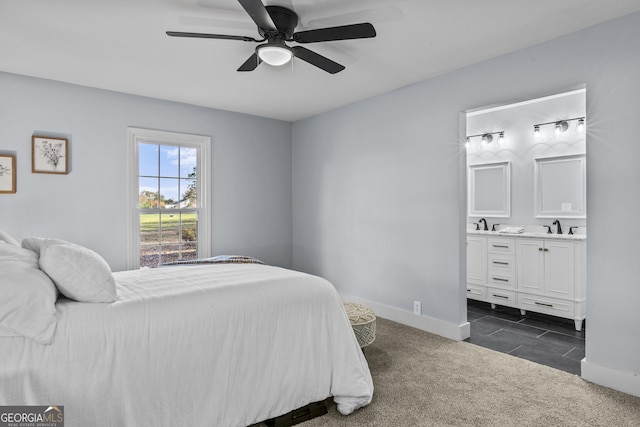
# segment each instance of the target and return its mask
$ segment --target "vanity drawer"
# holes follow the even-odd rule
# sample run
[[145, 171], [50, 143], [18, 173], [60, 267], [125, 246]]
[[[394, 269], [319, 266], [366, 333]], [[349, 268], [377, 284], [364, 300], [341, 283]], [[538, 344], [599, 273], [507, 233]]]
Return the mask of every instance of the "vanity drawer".
[[515, 278], [515, 274], [511, 273], [511, 274], [507, 273], [495, 272], [490, 272], [488, 276], [488, 285], [503, 288], [516, 290]]
[[539, 296], [520, 293], [518, 295], [518, 306], [522, 309], [567, 318], [573, 318], [575, 313], [575, 303], [558, 299]]
[[486, 296], [486, 287], [484, 286], [480, 286], [469, 284], [467, 284], [467, 298], [482, 301], [487, 301]]
[[513, 256], [515, 253], [515, 239], [511, 239], [492, 237], [488, 238], [487, 252], [490, 254], [498, 254], [509, 255]]
[[515, 257], [498, 254], [488, 254], [488, 271], [505, 272], [510, 271], [515, 271]]
[[487, 301], [491, 303], [502, 305], [506, 306], [515, 307], [517, 303], [516, 292], [493, 288], [487, 288]]

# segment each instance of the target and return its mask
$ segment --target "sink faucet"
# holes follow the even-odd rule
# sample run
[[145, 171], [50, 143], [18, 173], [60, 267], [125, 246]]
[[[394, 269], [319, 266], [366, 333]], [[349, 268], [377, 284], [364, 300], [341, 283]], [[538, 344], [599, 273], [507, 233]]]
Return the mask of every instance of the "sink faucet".
[[557, 226], [557, 234], [563, 234], [562, 231], [560, 222], [557, 218], [552, 224]]
[[483, 222], [484, 222], [484, 226], [483, 230], [486, 231], [490, 230], [488, 228], [488, 227], [486, 219], [482, 218], [478, 221], [478, 223]]

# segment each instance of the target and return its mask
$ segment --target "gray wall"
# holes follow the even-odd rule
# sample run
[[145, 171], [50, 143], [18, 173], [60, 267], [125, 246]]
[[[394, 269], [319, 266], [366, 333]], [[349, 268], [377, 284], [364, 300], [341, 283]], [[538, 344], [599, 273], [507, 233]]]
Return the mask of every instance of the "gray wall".
[[340, 291], [411, 311], [412, 300], [422, 300], [424, 314], [457, 323], [466, 321], [464, 283], [459, 272], [464, 270], [464, 223], [467, 216], [463, 193], [465, 181], [460, 113], [473, 108], [535, 98], [585, 84], [587, 91], [588, 223], [589, 242], [588, 261], [587, 362], [634, 376], [640, 375], [640, 319], [637, 308], [640, 297], [639, 228], [635, 226], [640, 208], [640, 198], [635, 187], [640, 181], [638, 130], [637, 123], [640, 110], [640, 14], [635, 14], [557, 39], [295, 123], [293, 130], [293, 225], [293, 267], [329, 277]]
[[[127, 226], [127, 126], [206, 135], [212, 137], [212, 254], [250, 254], [268, 263], [291, 267], [291, 123], [88, 88], [0, 72], [0, 153], [17, 155], [17, 194], [0, 196], [0, 228], [19, 239], [29, 236], [57, 237], [90, 247], [104, 256], [114, 271], [126, 269]], [[70, 144], [70, 175], [31, 174], [31, 138], [33, 134], [68, 137]]]
[[458, 177], [460, 148], [457, 134], [449, 131], [459, 129], [458, 111], [444, 108], [441, 103], [450, 98], [445, 86], [434, 82], [405, 88], [294, 124], [293, 138], [294, 212], [294, 267], [327, 277], [341, 292], [411, 311], [414, 299], [422, 301], [423, 314], [457, 324], [465, 322], [466, 310], [461, 300], [459, 272], [462, 264], [459, 254], [461, 230]]

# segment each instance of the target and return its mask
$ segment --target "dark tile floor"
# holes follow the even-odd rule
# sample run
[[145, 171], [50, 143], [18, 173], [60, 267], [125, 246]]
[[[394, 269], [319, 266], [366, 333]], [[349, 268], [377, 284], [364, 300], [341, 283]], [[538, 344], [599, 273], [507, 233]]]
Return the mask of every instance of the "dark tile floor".
[[471, 343], [572, 373], [580, 376], [580, 361], [585, 357], [585, 324], [580, 332], [576, 331], [573, 320], [565, 319], [532, 312], [527, 312], [526, 316], [521, 316], [520, 310], [501, 306], [492, 309], [489, 303], [472, 300], [467, 300], [467, 315], [471, 330], [470, 337], [466, 341]]

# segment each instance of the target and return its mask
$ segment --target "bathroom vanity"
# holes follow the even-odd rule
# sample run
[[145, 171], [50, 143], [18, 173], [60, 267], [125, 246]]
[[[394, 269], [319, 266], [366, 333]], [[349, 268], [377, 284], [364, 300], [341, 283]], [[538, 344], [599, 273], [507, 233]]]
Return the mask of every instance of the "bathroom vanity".
[[528, 310], [575, 320], [575, 330], [580, 331], [586, 315], [586, 234], [551, 234], [537, 233], [505, 234], [491, 231], [467, 230], [467, 298], [488, 302], [495, 308], [496, 304], [520, 309], [523, 316]]

